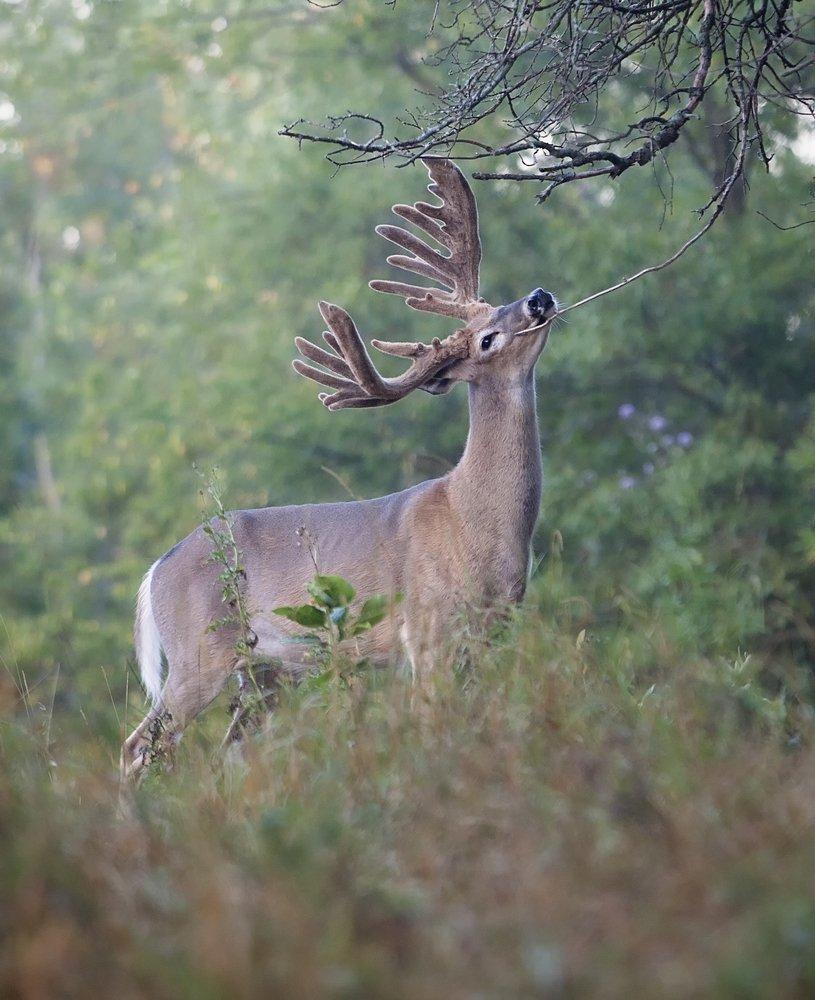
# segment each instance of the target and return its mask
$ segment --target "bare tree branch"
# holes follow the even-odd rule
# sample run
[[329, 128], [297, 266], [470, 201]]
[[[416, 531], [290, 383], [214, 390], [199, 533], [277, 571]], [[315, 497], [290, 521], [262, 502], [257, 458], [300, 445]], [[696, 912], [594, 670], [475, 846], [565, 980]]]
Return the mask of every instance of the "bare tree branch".
[[[751, 157], [769, 167], [774, 152], [769, 119], [785, 121], [794, 132], [800, 115], [815, 120], [815, 63], [812, 52], [815, 17], [787, 0], [435, 0], [428, 28], [438, 46], [434, 55], [425, 57], [426, 76], [439, 82], [425, 88], [426, 103], [403, 114], [398, 137], [372, 109], [331, 116], [321, 125], [299, 120], [280, 130], [282, 135], [327, 146], [327, 160], [338, 166], [391, 158], [403, 166], [427, 155], [452, 155], [461, 160], [496, 161], [496, 169], [474, 171], [474, 178], [536, 183], [539, 203], [565, 184], [600, 178], [612, 181], [633, 168], [661, 162], [669, 172], [668, 156], [682, 134], [691, 136], [704, 108], [713, 161], [705, 171], [712, 181], [709, 199], [699, 213], [705, 223], [666, 259], [572, 305], [583, 305], [675, 262], [707, 233], [727, 205]], [[704, 166], [703, 145], [691, 143], [695, 161]], [[640, 105], [634, 120], [626, 119], [624, 109]], [[743, 198], [747, 187], [740, 184], [736, 197]]]
[[[628, 170], [662, 158], [697, 115], [710, 92], [716, 90], [730, 131], [728, 158], [735, 161], [741, 141], [742, 107], [750, 106], [751, 147], [769, 164], [765, 119], [766, 108], [781, 106], [790, 113], [814, 116], [812, 42], [804, 33], [815, 19], [794, 12], [788, 0], [448, 0], [434, 4], [429, 30], [443, 43], [435, 56], [425, 58], [428, 78], [433, 68], [440, 71], [436, 88], [427, 87], [427, 103], [404, 114], [401, 124], [407, 135], [395, 137], [372, 108], [330, 116], [322, 126], [299, 120], [281, 130], [283, 135], [328, 146], [327, 157], [336, 166], [394, 157], [402, 166], [428, 154], [451, 154], [460, 159], [509, 161], [509, 165], [474, 173], [475, 179], [531, 180], [539, 184], [538, 201], [543, 201], [561, 185], [589, 178], [615, 179]], [[643, 96], [647, 106], [635, 121], [620, 120], [619, 87]]]

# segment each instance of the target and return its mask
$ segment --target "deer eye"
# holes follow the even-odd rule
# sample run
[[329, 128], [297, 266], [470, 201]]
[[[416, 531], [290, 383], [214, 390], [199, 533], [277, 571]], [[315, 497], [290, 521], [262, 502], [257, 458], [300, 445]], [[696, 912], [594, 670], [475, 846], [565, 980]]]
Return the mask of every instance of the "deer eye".
[[480, 345], [481, 350], [485, 352], [489, 349], [492, 343], [495, 336], [493, 332], [482, 337]]

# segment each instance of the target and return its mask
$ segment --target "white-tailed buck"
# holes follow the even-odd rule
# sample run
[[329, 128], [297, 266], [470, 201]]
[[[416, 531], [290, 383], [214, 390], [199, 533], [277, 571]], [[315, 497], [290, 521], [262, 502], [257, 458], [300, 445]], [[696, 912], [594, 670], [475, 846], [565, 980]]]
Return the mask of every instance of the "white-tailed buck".
[[[450, 317], [464, 324], [447, 338], [428, 344], [372, 340], [378, 351], [410, 359], [410, 367], [396, 378], [384, 378], [374, 366], [350, 316], [340, 307], [323, 302], [319, 309], [329, 329], [323, 335], [329, 351], [298, 337], [295, 345], [307, 361], [294, 360], [295, 371], [333, 390], [319, 395], [328, 410], [389, 405], [417, 389], [442, 395], [458, 382], [468, 382], [470, 423], [464, 454], [452, 472], [392, 495], [366, 501], [293, 506], [238, 511], [229, 517], [245, 568], [244, 603], [250, 611], [254, 663], [276, 663], [279, 670], [296, 674], [308, 667], [310, 647], [292, 642], [294, 627], [272, 612], [279, 605], [299, 604], [314, 573], [313, 547], [321, 571], [346, 577], [361, 596], [404, 594], [389, 616], [361, 639], [359, 654], [375, 661], [392, 661], [405, 654], [418, 681], [456, 648], [460, 628], [471, 616], [482, 622], [524, 595], [541, 490], [541, 465], [533, 373], [558, 307], [552, 295], [540, 288], [513, 303], [494, 307], [479, 296], [480, 242], [475, 198], [456, 164], [437, 158], [424, 160], [438, 204], [395, 205], [392, 211], [428, 235], [442, 249], [435, 249], [412, 232], [393, 226], [379, 226], [378, 233], [408, 253], [388, 257], [388, 263], [427, 278], [441, 287], [426, 287], [389, 280], [371, 281], [373, 289], [402, 296], [411, 308]], [[209, 627], [224, 614], [219, 568], [210, 561], [211, 541], [200, 527], [151, 566], [139, 591], [134, 641], [143, 682], [153, 704], [149, 714], [124, 744], [122, 764], [128, 774], [140, 770], [159, 737], [170, 742], [221, 692], [231, 674], [251, 668], [236, 652], [236, 629]], [[168, 667], [162, 684], [162, 658]]]

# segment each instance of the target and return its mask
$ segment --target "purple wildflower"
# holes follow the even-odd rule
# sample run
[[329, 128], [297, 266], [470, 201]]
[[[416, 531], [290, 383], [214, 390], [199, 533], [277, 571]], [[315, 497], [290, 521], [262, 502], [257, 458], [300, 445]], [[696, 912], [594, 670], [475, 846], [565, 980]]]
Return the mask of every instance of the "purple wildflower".
[[623, 420], [628, 420], [636, 413], [636, 407], [630, 403], [624, 403], [618, 407], [618, 417]]
[[654, 414], [648, 420], [648, 426], [651, 431], [656, 432], [660, 432], [666, 427], [667, 423], [665, 417], [659, 414]]
[[632, 476], [628, 475], [624, 475], [619, 478], [619, 487], [624, 490], [629, 490], [633, 489], [636, 485], [636, 479]]
[[681, 447], [686, 448], [690, 447], [692, 444], [694, 439], [692, 434], [687, 431], [681, 431], [676, 438], [677, 442]]

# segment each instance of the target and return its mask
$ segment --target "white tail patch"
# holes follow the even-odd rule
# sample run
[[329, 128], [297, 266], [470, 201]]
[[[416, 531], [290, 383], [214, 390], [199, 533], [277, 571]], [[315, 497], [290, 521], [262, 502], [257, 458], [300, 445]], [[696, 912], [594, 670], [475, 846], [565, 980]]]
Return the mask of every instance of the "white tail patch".
[[135, 650], [143, 684], [153, 704], [159, 700], [162, 684], [162, 645], [152, 608], [151, 589], [153, 574], [158, 564], [158, 560], [151, 567], [141, 583], [138, 594], [134, 635]]

